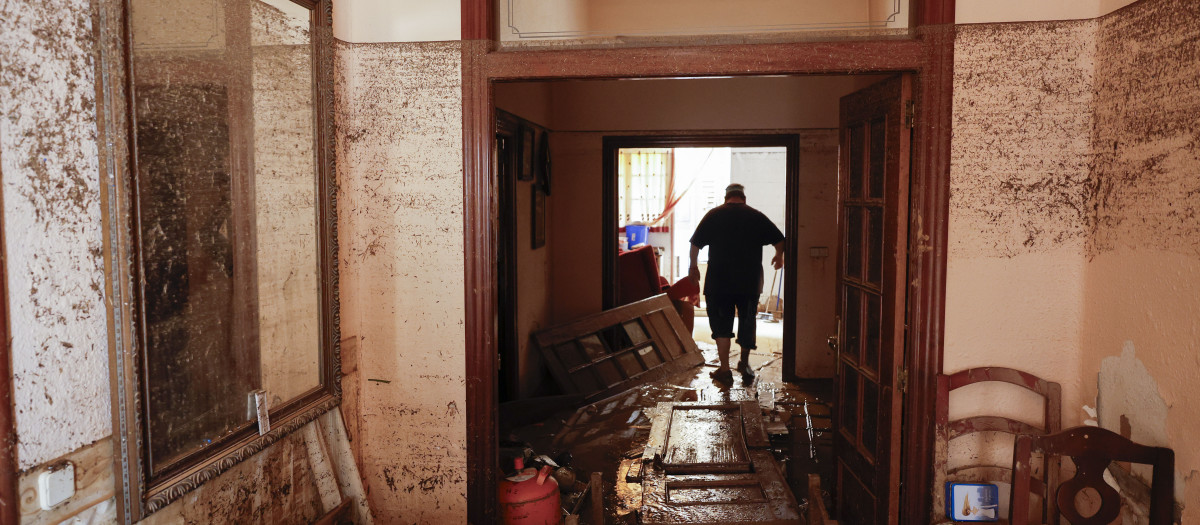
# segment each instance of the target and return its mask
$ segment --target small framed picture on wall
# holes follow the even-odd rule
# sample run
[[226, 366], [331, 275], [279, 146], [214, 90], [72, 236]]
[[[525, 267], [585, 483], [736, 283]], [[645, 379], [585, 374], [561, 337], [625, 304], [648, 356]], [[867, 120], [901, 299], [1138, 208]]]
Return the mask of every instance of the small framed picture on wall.
[[546, 242], [546, 196], [537, 183], [531, 186], [532, 195], [531, 226], [531, 249], [537, 249], [543, 247]]
[[532, 181], [535, 177], [535, 166], [536, 132], [531, 126], [522, 126], [520, 133], [520, 146], [517, 171], [517, 179], [523, 181]]
[[536, 154], [535, 171], [538, 184], [547, 196], [551, 195], [551, 162], [548, 132], [541, 132]]

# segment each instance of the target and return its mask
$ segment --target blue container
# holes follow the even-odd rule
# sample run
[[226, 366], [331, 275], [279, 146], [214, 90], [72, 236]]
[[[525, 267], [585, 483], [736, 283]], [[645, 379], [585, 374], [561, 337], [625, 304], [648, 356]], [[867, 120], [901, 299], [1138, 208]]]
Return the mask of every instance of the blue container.
[[625, 229], [627, 239], [628, 247], [631, 248], [635, 247], [640, 244], [644, 244], [648, 242], [649, 227], [646, 225], [627, 225]]

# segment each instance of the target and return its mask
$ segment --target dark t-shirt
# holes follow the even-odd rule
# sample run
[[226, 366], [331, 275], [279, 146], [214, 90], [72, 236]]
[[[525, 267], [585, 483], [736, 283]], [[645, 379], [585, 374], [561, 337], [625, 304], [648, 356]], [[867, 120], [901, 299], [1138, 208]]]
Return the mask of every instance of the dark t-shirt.
[[763, 246], [776, 244], [784, 239], [783, 233], [762, 213], [743, 203], [726, 203], [709, 211], [700, 222], [691, 238], [691, 244], [701, 247], [709, 246], [709, 259], [704, 290], [704, 294], [759, 294], [761, 289]]

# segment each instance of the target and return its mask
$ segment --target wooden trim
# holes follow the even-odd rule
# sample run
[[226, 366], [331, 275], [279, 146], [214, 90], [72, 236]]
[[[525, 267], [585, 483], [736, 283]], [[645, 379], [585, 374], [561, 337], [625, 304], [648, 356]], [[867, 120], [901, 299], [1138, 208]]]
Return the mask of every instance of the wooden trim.
[[799, 298], [796, 289], [799, 276], [800, 245], [795, 239], [800, 229], [799, 212], [800, 192], [800, 152], [799, 135], [792, 135], [787, 150], [786, 158], [787, 170], [785, 188], [787, 206], [785, 208], [785, 234], [786, 238], [784, 267], [785, 311], [784, 317], [785, 323], [783, 334], [782, 380], [790, 382], [797, 381], [796, 363], [799, 350], [796, 343], [797, 335], [796, 321], [799, 310]]
[[492, 522], [496, 514], [496, 495], [498, 468], [498, 430], [496, 384], [496, 344], [493, 320], [495, 316], [497, 280], [495, 258], [497, 251], [497, 240], [493, 220], [496, 215], [496, 182], [492, 165], [492, 144], [495, 131], [492, 87], [481, 64], [490, 44], [480, 41], [467, 41], [462, 46], [464, 172], [464, 256], [466, 367], [467, 473], [467, 523], [483, 524]]
[[893, 40], [831, 42], [811, 42], [701, 46], [509, 51], [490, 53], [483, 59], [489, 80], [516, 80], [582, 78], [627, 78], [727, 76], [885, 72], [921, 69], [926, 60], [926, 45], [920, 40], [899, 39]]
[[[477, 44], [464, 42], [464, 97], [465, 223], [468, 455], [468, 521], [483, 524], [495, 508], [496, 445], [494, 344], [491, 323], [494, 307], [495, 275], [486, 263], [495, 255], [489, 154], [493, 129], [488, 124], [493, 113], [490, 82], [529, 79], [676, 77], [777, 74], [821, 74], [914, 71], [918, 77], [917, 129], [914, 135], [910, 225], [908, 360], [911, 380], [904, 410], [906, 417], [901, 505], [902, 523], [925, 523], [933, 511], [931, 503], [934, 433], [932, 415], [936, 405], [936, 377], [941, 371], [943, 346], [953, 62], [955, 0], [920, 0], [914, 11], [915, 39], [774, 44], [488, 52], [495, 44], [491, 39]], [[492, 18], [487, 0], [463, 0], [463, 20]]]
[[[18, 523], [19, 511], [17, 468], [17, 440], [13, 393], [12, 352], [9, 322], [7, 284], [7, 253], [3, 214], [0, 214], [0, 434], [0, 493], [0, 523]], [[0, 188], [0, 210], [3, 210], [3, 192]]]
[[929, 26], [955, 24], [955, 0], [921, 0], [912, 3], [913, 10], [911, 20], [915, 21], [914, 26]]
[[470, 40], [480, 40], [490, 42], [495, 40], [494, 7], [496, 0], [461, 0], [461, 39], [465, 41]]
[[[508, 228], [497, 231], [497, 352], [504, 381], [498, 384], [498, 402], [517, 399], [519, 392], [519, 340], [516, 317], [520, 292], [517, 280], [517, 229]], [[516, 170], [520, 153], [522, 122], [531, 126], [529, 122], [503, 110], [497, 110], [497, 126], [492, 153], [496, 163], [497, 221], [503, 224], [517, 224], [518, 215], [516, 208], [517, 188], [526, 186], [518, 183]], [[499, 141], [502, 137], [506, 142], [506, 147], [501, 150]]]
[[902, 491], [901, 522], [906, 523], [926, 523], [938, 509], [932, 509], [933, 476], [935, 431], [934, 415], [937, 403], [937, 377], [942, 371], [945, 308], [950, 156], [952, 112], [954, 25], [921, 28], [923, 41], [929, 42], [929, 61], [918, 78], [916, 122], [914, 128], [910, 200], [907, 364], [910, 380], [905, 402], [905, 431], [901, 484], [912, 489]]
[[[87, 511], [99, 503], [114, 497], [114, 489], [112, 463], [113, 447], [109, 436], [87, 445], [21, 473], [19, 477], [19, 493], [24, 495], [13, 508], [20, 513], [20, 524], [35, 525], [65, 523], [72, 517]], [[76, 490], [73, 496], [49, 510], [42, 510], [37, 497], [38, 476], [51, 468], [61, 466], [68, 462], [73, 464]], [[18, 523], [18, 521], [0, 521], [2, 523]]]

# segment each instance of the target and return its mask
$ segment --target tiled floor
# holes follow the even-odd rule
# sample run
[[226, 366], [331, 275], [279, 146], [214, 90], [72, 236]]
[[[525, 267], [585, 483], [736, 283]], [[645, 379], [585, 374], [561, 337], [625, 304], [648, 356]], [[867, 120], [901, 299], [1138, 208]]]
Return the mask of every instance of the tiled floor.
[[[829, 381], [806, 381], [799, 384], [783, 383], [782, 378], [782, 353], [768, 342], [750, 354], [750, 362], [759, 371], [753, 380], [747, 381], [735, 373], [733, 386], [715, 385], [708, 375], [717, 362], [715, 344], [698, 337], [697, 343], [706, 358], [706, 364], [650, 384], [642, 385], [616, 397], [572, 411], [561, 411], [540, 422], [514, 430], [505, 440], [512, 442], [509, 450], [518, 450], [516, 443], [526, 443], [537, 453], [555, 457], [569, 451], [572, 458], [570, 465], [577, 473], [577, 478], [586, 480], [589, 472], [601, 472], [604, 480], [605, 514], [607, 523], [636, 523], [636, 511], [641, 499], [640, 485], [624, 483], [627, 458], [640, 455], [648, 438], [651, 418], [657, 403], [663, 401], [713, 401], [758, 400], [776, 457], [782, 464], [799, 503], [804, 507], [807, 473], [819, 472], [824, 480], [831, 479], [831, 447], [829, 414], [830, 386]], [[697, 331], [707, 333], [707, 323], [701, 317]], [[575, 502], [570, 495], [565, 495], [563, 505], [567, 508]], [[588, 522], [584, 512], [582, 523]]]

